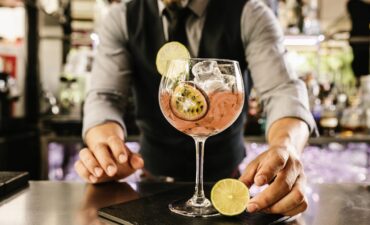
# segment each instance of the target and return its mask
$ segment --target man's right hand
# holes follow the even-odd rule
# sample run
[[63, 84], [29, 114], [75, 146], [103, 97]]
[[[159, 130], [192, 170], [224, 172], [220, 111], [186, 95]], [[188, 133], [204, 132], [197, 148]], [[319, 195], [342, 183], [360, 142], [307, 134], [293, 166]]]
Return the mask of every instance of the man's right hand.
[[131, 152], [124, 142], [124, 134], [121, 126], [113, 122], [109, 122], [92, 128], [86, 134], [85, 140], [88, 147], [81, 150], [79, 154], [79, 159], [75, 164], [75, 169], [80, 176], [87, 182], [92, 183], [96, 183], [103, 182], [125, 178], [144, 166], [144, 162], [140, 155]]

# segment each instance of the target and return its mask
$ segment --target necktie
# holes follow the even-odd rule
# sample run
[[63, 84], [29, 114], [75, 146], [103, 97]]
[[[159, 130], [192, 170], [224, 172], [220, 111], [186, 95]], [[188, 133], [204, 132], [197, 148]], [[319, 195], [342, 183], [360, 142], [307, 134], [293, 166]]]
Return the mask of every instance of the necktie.
[[186, 8], [180, 8], [172, 9], [166, 8], [164, 12], [164, 14], [166, 17], [169, 23], [168, 30], [169, 41], [177, 41], [185, 45], [186, 46], [188, 46], [188, 41], [186, 33], [186, 21], [188, 17], [191, 13], [191, 11], [189, 8], [185, 7]]

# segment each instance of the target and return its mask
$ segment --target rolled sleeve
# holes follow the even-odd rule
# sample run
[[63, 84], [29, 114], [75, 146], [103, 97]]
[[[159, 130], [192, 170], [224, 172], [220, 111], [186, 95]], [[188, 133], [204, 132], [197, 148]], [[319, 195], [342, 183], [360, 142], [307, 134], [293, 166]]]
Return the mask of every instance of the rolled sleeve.
[[84, 139], [88, 130], [95, 126], [111, 121], [115, 122], [121, 125], [125, 132], [126, 131], [123, 119], [124, 109], [127, 102], [131, 81], [131, 57], [126, 47], [127, 39], [127, 32], [125, 15], [126, 11], [125, 4], [121, 3], [112, 7], [104, 20], [102, 27], [98, 31], [100, 42], [97, 53], [95, 57], [93, 67], [89, 88], [85, 99], [83, 125], [83, 131], [82, 135]]
[[286, 50], [283, 44], [284, 35], [273, 12], [269, 9], [261, 2], [257, 0], [250, 0], [245, 6], [242, 16], [241, 23], [242, 39], [244, 43], [245, 49], [246, 60], [250, 69], [254, 87], [261, 98], [265, 114], [267, 118], [267, 132], [273, 123], [278, 120], [287, 117], [292, 117], [297, 118], [307, 123], [311, 133], [316, 133], [316, 125], [309, 108], [306, 85], [294, 74], [290, 67], [286, 57]]
[[316, 135], [316, 124], [313, 118], [311, 113], [308, 108], [308, 100], [306, 88], [302, 80], [297, 79], [293, 80], [281, 85], [267, 93], [262, 97], [262, 101], [264, 105], [264, 111], [267, 117], [266, 133], [273, 123], [278, 120], [283, 118], [290, 117], [297, 118], [307, 123], [311, 134]]
[[94, 90], [87, 95], [84, 107], [83, 135], [84, 139], [88, 130], [98, 125], [108, 122], [115, 122], [120, 125], [123, 129], [126, 136], [126, 128], [123, 119], [124, 104], [123, 103], [124, 101], [121, 94], [115, 93], [109, 90], [104, 91], [102, 90], [98, 91]]

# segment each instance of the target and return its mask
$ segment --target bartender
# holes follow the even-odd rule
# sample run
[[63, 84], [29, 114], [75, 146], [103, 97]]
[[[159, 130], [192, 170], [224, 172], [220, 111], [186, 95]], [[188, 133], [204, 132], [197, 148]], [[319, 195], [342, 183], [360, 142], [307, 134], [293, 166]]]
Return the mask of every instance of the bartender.
[[[283, 44], [283, 34], [275, 17], [271, 10], [258, 0], [235, 0], [231, 1], [217, 0], [133, 0], [115, 5], [105, 19], [104, 24], [99, 33], [100, 43], [93, 67], [91, 87], [88, 91], [84, 108], [84, 118], [83, 137], [87, 147], [81, 150], [75, 169], [82, 178], [91, 183], [96, 183], [121, 179], [142, 168], [151, 175], [173, 177], [176, 181], [193, 180], [195, 160], [192, 139], [173, 128], [165, 119], [160, 110], [158, 99], [158, 90], [161, 77], [155, 68], [155, 56], [162, 45], [169, 41], [179, 41], [187, 47], [193, 57], [212, 58], [225, 58], [239, 61], [242, 71], [249, 71], [253, 85], [261, 97], [267, 117], [267, 137], [269, 148], [248, 165], [245, 171], [240, 175], [237, 168], [245, 156], [245, 150], [243, 138], [243, 125], [245, 121], [245, 110], [233, 125], [221, 133], [207, 140], [206, 147], [210, 154], [205, 154], [205, 164], [204, 177], [206, 181], [214, 181], [227, 177], [237, 177], [248, 186], [270, 184], [265, 190], [250, 200], [247, 207], [249, 212], [265, 211], [287, 215], [294, 215], [306, 210], [307, 204], [304, 195], [305, 178], [299, 157], [310, 134], [315, 128], [315, 124], [308, 108], [308, 98], [305, 86], [289, 68]], [[134, 153], [125, 145], [126, 129], [122, 118], [130, 88], [133, 92], [136, 109], [136, 121], [141, 131], [140, 150], [141, 155]], [[247, 74], [243, 80], [248, 81]]]

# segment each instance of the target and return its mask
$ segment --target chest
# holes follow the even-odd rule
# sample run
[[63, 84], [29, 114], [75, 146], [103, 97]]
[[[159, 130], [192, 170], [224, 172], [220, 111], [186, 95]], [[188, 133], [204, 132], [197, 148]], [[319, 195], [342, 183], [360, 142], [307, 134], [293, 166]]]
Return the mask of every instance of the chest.
[[[244, 48], [241, 40], [240, 21], [242, 10], [246, 0], [234, 0], [232, 5], [229, 1], [221, 0], [211, 0], [207, 7], [205, 17], [198, 20], [198, 21], [193, 18], [189, 18], [188, 25], [187, 30], [189, 42], [196, 46], [197, 52], [197, 57], [206, 58], [220, 58], [238, 60], [243, 71], [245, 68]], [[163, 20], [158, 11], [157, 1], [139, 0], [133, 0], [127, 4], [127, 25], [129, 41], [127, 47], [132, 55], [133, 63], [137, 73], [149, 73], [156, 74], [155, 63], [156, 54], [160, 48], [166, 41], [166, 32]]]

